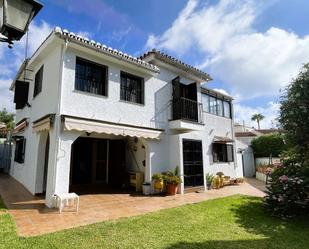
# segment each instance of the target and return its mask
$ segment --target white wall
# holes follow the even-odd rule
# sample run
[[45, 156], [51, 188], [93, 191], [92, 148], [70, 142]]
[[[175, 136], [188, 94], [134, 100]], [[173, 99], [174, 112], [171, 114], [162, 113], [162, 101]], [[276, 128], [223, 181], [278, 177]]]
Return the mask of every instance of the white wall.
[[[36, 181], [37, 171], [37, 167], [40, 171], [44, 163], [37, 155], [42, 152], [39, 147], [40, 138], [40, 134], [32, 132], [32, 126], [33, 122], [47, 114], [56, 113], [57, 107], [59, 74], [60, 66], [60, 60], [61, 48], [56, 46], [53, 50], [29, 64], [27, 68], [31, 69], [33, 72], [28, 71], [27, 78], [31, 79], [29, 87], [28, 101], [32, 108], [26, 106], [21, 110], [16, 110], [16, 122], [18, 122], [24, 118], [27, 118], [28, 126], [24, 131], [15, 135], [24, 136], [26, 139], [25, 160], [23, 164], [20, 164], [14, 161], [14, 152], [15, 148], [13, 148], [11, 168], [10, 174], [17, 180], [20, 182], [33, 194], [37, 192], [39, 188]], [[42, 65], [44, 65], [43, 79], [42, 84], [42, 90], [34, 99], [33, 96], [35, 75]]]

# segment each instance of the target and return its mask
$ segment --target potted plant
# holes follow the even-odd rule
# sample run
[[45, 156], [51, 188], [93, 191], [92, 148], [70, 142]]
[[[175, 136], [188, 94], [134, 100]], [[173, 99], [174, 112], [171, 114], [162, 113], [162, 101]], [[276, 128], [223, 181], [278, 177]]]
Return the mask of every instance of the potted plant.
[[223, 187], [224, 183], [224, 173], [222, 172], [218, 172], [215, 174], [219, 177], [220, 185], [219, 183], [220, 187]]
[[163, 176], [164, 181], [166, 185], [167, 193], [169, 195], [176, 195], [178, 189], [178, 185], [182, 182], [180, 177], [179, 174], [179, 167], [177, 166], [174, 171], [175, 172], [169, 171], [164, 173]]
[[162, 192], [164, 182], [163, 184], [163, 177], [161, 173], [155, 173], [154, 175], [153, 173], [152, 179], [155, 191], [156, 192]]
[[143, 194], [146, 195], [150, 195], [151, 193], [151, 184], [146, 182], [145, 183], [144, 182], [142, 186], [143, 192]]
[[212, 174], [207, 173], [206, 175], [206, 179], [207, 189], [210, 190], [212, 186], [212, 184], [214, 177]]
[[213, 188], [215, 189], [219, 189], [220, 187], [220, 177], [216, 175], [217, 176], [214, 176], [212, 183]]

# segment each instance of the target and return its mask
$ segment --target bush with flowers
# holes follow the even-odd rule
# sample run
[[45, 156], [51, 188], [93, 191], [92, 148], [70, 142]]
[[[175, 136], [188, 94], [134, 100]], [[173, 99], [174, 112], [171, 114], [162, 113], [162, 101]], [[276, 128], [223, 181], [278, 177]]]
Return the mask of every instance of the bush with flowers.
[[309, 162], [301, 162], [298, 154], [292, 151], [288, 151], [283, 155], [280, 163], [276, 163], [272, 169], [267, 172], [270, 177], [269, 184], [267, 187], [267, 194], [264, 203], [267, 209], [274, 215], [279, 216], [283, 216], [287, 217], [305, 213], [309, 211], [309, 193], [308, 189], [309, 183]]

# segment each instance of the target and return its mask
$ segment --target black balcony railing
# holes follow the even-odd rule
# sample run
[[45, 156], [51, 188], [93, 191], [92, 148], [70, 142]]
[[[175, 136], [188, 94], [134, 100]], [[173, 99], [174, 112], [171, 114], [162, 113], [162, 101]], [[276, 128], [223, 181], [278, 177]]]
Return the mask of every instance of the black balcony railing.
[[173, 120], [176, 120], [181, 119], [195, 122], [202, 123], [202, 104], [190, 99], [185, 98], [181, 97], [182, 98], [174, 99], [173, 102]]

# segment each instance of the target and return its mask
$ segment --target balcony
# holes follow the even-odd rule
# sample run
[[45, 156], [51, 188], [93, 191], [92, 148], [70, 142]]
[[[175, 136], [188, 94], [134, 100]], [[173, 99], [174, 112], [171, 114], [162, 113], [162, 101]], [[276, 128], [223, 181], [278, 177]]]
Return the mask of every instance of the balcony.
[[170, 127], [171, 129], [180, 130], [199, 130], [203, 128], [203, 119], [202, 104], [197, 102], [197, 101], [182, 97], [173, 100], [172, 109], [172, 119], [170, 122]]

